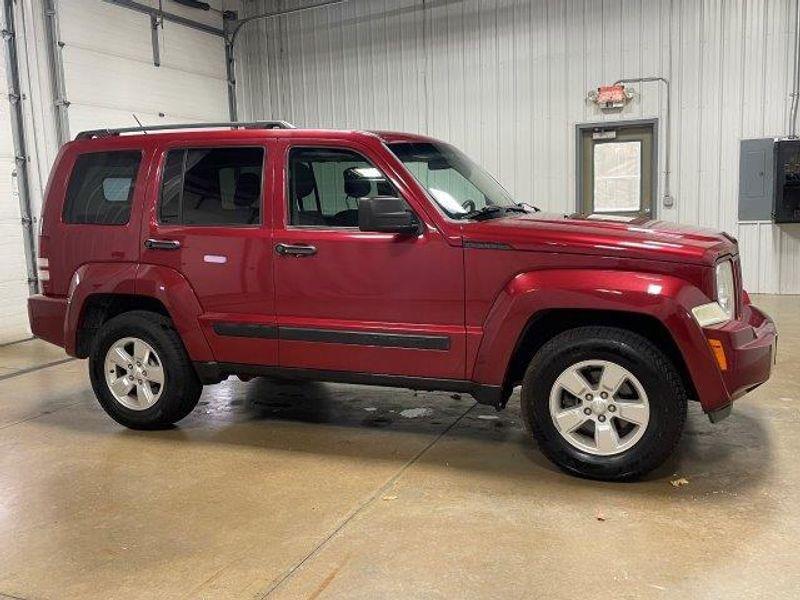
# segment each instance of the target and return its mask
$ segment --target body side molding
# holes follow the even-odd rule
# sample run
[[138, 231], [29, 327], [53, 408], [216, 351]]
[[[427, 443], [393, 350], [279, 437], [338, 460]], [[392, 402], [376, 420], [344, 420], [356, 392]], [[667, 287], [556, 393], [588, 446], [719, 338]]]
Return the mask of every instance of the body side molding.
[[287, 326], [280, 326], [228, 321], [213, 323], [213, 331], [219, 335], [235, 337], [244, 337], [293, 341], [328, 343], [414, 349], [437, 350], [449, 350], [451, 343], [448, 335], [423, 335], [407, 333], [363, 331]]

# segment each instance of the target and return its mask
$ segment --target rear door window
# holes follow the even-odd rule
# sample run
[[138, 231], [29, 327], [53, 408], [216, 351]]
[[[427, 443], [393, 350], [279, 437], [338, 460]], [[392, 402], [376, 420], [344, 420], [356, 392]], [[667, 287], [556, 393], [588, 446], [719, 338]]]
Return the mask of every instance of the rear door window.
[[168, 153], [165, 165], [159, 210], [159, 219], [161, 223], [204, 226], [223, 225], [256, 225], [261, 223], [261, 198], [264, 148], [229, 147], [225, 148], [201, 148], [173, 150]]
[[129, 222], [136, 177], [141, 160], [141, 153], [137, 151], [113, 151], [82, 154], [77, 158], [70, 177], [62, 215], [63, 222], [73, 224], [123, 225]]

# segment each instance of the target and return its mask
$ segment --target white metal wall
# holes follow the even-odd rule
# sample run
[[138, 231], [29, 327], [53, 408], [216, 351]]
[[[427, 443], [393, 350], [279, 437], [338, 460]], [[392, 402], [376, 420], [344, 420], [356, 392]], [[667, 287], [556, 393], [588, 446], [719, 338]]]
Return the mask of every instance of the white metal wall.
[[[488, 167], [518, 197], [551, 211], [575, 211], [575, 127], [577, 123], [654, 117], [659, 119], [660, 191], [664, 182], [666, 95], [662, 83], [636, 84], [636, 99], [620, 114], [607, 116], [585, 101], [587, 91], [620, 78], [661, 75], [672, 81], [672, 193], [676, 200], [674, 208], [657, 207], [660, 218], [720, 228], [739, 236], [747, 286], [753, 292], [800, 293], [800, 227], [758, 222], [737, 223], [738, 147], [741, 138], [785, 135], [790, 98], [794, 0], [351, 0], [347, 3], [250, 24], [243, 31], [237, 49], [237, 91], [244, 118], [284, 118], [305, 126], [397, 129], [431, 134], [455, 143]], [[318, 0], [255, 0], [245, 4], [246, 15], [316, 4]]]

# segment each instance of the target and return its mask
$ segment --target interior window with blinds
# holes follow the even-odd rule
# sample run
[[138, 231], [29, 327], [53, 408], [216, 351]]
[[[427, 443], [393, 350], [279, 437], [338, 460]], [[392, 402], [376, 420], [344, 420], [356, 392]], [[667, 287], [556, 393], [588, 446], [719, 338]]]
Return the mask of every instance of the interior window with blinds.
[[123, 225], [129, 222], [136, 177], [141, 160], [141, 153], [137, 151], [114, 151], [82, 154], [78, 157], [72, 171], [63, 208], [62, 218], [65, 223], [76, 224]]
[[631, 141], [629, 142], [607, 142], [594, 145], [594, 212], [599, 213], [632, 212], [639, 211], [641, 206], [641, 141]]

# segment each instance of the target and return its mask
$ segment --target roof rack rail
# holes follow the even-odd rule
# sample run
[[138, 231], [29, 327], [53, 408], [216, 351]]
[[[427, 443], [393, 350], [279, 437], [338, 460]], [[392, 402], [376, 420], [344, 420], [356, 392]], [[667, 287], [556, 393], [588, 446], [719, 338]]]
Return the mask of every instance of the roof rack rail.
[[234, 129], [291, 129], [296, 128], [293, 124], [280, 120], [271, 120], [267, 121], [239, 122], [186, 123], [182, 124], [164, 124], [119, 128], [106, 128], [82, 131], [76, 135], [76, 140], [81, 140], [115, 136], [127, 133], [148, 133], [152, 131], [195, 129], [229, 128]]

